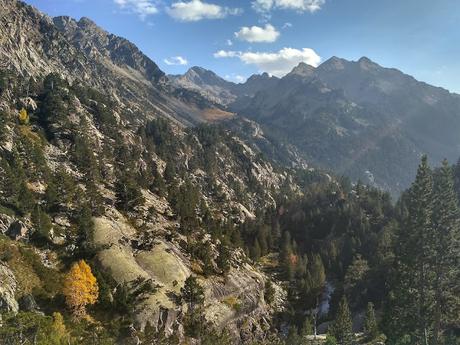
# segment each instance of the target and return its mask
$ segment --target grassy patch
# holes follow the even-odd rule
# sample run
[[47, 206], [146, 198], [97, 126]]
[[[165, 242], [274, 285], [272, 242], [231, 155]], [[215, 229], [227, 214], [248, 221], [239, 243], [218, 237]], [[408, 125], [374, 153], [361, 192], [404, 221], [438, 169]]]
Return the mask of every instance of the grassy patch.
[[61, 274], [57, 271], [53, 269], [45, 267], [42, 263], [40, 257], [31, 249], [25, 245], [11, 240], [4, 236], [0, 236], [0, 259], [8, 264], [14, 275], [18, 283], [18, 289], [16, 297], [20, 297], [26, 294], [37, 293], [52, 297], [59, 293], [61, 289]]

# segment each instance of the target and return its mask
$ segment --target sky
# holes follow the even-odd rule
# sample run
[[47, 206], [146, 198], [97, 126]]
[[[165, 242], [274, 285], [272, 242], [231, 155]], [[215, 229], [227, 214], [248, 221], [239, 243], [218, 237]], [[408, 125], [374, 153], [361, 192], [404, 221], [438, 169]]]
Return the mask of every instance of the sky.
[[181, 74], [194, 65], [212, 70], [224, 78], [236, 82], [241, 82], [254, 73], [267, 72], [281, 77], [301, 61], [316, 66], [334, 56], [356, 61], [363, 55], [386, 67], [394, 67], [423, 81], [460, 94], [460, 1], [455, 0], [235, 0], [25, 0], [50, 16], [66, 15], [76, 18], [89, 17], [105, 30], [128, 39], [134, 43], [168, 74]]

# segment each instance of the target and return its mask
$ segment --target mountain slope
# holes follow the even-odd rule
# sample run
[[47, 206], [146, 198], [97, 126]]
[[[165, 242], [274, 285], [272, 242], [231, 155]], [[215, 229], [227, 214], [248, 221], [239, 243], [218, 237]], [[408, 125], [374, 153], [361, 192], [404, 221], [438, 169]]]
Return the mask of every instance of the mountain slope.
[[83, 18], [79, 21], [66, 17], [49, 18], [32, 7], [16, 0], [1, 0], [0, 33], [2, 40], [0, 44], [0, 62], [4, 68], [15, 70], [26, 79], [41, 77], [52, 72], [57, 73], [72, 82], [83, 82], [113, 96], [115, 100], [123, 104], [134, 113], [142, 107], [142, 113], [151, 118], [158, 114], [175, 120], [186, 125], [201, 122], [215, 113], [217, 117], [225, 115], [223, 111], [197, 93], [172, 86], [157, 65], [141, 52], [135, 45], [124, 39], [108, 33], [101, 29], [87, 18]]

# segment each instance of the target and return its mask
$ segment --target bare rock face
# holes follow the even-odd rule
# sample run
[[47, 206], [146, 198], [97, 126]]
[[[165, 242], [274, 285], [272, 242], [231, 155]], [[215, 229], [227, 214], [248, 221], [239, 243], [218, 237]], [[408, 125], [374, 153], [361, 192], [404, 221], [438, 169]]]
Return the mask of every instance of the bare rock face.
[[122, 68], [128, 67], [139, 72], [145, 79], [154, 83], [161, 81], [164, 76], [164, 74], [153, 61], [146, 56], [133, 44], [127, 40], [108, 33], [99, 27], [92, 21], [88, 18], [84, 17], [77, 21], [69, 17], [57, 17], [52, 19], [56, 26], [62, 33], [75, 47], [84, 52], [88, 57], [96, 59], [109, 59]]
[[22, 296], [19, 300], [19, 308], [23, 311], [33, 312], [34, 311], [39, 311], [39, 307], [35, 300], [35, 299], [32, 294], [28, 294], [24, 296]]
[[13, 273], [6, 264], [0, 262], [0, 312], [10, 312], [17, 313], [19, 309], [18, 303], [15, 299], [15, 294], [17, 286], [17, 282]]
[[[139, 278], [152, 281], [156, 287], [156, 291], [143, 297], [136, 307], [135, 327], [143, 330], [147, 323], [168, 335], [181, 331], [181, 319], [187, 308], [179, 302], [181, 290], [186, 280], [192, 274], [192, 263], [187, 253], [174, 241], [166, 241], [160, 237], [151, 240], [151, 236], [145, 238], [138, 235], [136, 230], [127, 222], [122, 215], [114, 211], [111, 215], [95, 219], [94, 241], [99, 250], [98, 259], [103, 268], [108, 271], [119, 284], [136, 282]], [[269, 328], [270, 310], [264, 300], [264, 291], [266, 276], [240, 258], [226, 276], [211, 276], [206, 278], [199, 275], [199, 280], [205, 291], [205, 301], [204, 305], [206, 319], [220, 329], [227, 327], [237, 340], [261, 335]], [[159, 222], [154, 226], [157, 232], [175, 226], [170, 222], [160, 218]]]
[[257, 336], [257, 328], [263, 335], [263, 327], [269, 324], [264, 320], [269, 318], [269, 309], [264, 300], [263, 295], [266, 277], [247, 263], [237, 268], [232, 268], [228, 274], [224, 277], [212, 277], [201, 282], [205, 288], [206, 306], [206, 318], [218, 327], [222, 328], [226, 327], [234, 335], [235, 339], [244, 339], [251, 334], [251, 337]]
[[0, 232], [1, 234], [5, 234], [8, 230], [9, 229], [11, 224], [14, 222], [14, 218], [5, 214], [0, 214]]

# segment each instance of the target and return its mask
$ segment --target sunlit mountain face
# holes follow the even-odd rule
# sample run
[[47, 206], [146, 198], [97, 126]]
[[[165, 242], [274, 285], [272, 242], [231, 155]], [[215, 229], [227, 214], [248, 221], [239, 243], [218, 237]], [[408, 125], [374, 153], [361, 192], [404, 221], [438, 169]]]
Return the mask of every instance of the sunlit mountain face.
[[460, 97], [456, 92], [458, 64], [456, 46], [458, 4], [450, 0], [436, 5], [423, 1], [393, 4], [364, 2], [342, 3], [326, 0], [255, 0], [244, 3], [215, 0], [154, 1], [150, 0], [40, 1], [0, 0], [0, 344], [177, 344], [326, 345], [415, 344], [452, 345], [459, 344], [460, 228]]

